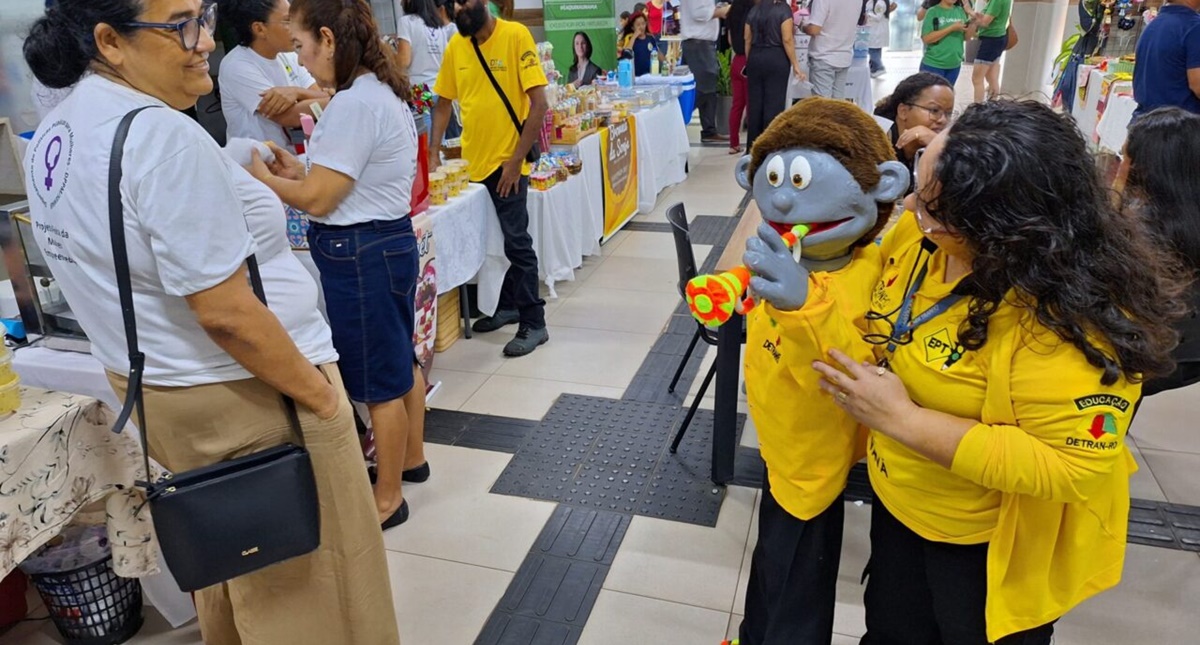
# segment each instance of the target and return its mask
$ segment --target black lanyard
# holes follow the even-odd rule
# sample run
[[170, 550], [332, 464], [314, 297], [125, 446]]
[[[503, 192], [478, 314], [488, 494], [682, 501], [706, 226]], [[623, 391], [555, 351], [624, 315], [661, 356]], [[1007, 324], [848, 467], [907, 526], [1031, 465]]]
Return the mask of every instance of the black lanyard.
[[887, 349], [888, 354], [895, 354], [898, 344], [910, 342], [912, 333], [921, 325], [944, 313], [961, 300], [963, 296], [959, 294], [952, 294], [941, 299], [926, 310], [914, 318], [913, 311], [915, 296], [927, 274], [928, 270], [929, 259], [926, 260], [906, 294], [888, 342]]

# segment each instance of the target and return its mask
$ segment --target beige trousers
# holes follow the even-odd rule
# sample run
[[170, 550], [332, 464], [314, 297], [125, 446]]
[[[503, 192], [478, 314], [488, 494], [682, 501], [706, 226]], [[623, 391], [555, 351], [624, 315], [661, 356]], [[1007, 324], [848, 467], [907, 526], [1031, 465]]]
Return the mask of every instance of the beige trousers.
[[[321, 543], [317, 551], [194, 593], [203, 639], [209, 645], [399, 645], [399, 638], [382, 535], [348, 400], [336, 364], [319, 367], [343, 397], [344, 404], [332, 420], [322, 421], [301, 405], [298, 410], [306, 447], [310, 451], [320, 505]], [[145, 387], [145, 398], [150, 454], [165, 467], [179, 473], [296, 440], [289, 424], [280, 393], [256, 378], [239, 381], [183, 388]], [[123, 376], [107, 374], [120, 400], [124, 400], [128, 382]]]

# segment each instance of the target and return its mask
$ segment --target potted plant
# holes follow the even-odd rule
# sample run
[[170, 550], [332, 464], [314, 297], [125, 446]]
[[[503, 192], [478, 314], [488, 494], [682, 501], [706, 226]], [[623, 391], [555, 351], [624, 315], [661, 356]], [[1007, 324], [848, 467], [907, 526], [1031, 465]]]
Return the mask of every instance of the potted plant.
[[732, 107], [731, 66], [733, 52], [731, 47], [717, 53], [719, 68], [717, 80], [717, 92], [719, 99], [717, 107], [717, 132], [724, 135], [729, 135], [728, 131], [730, 114]]

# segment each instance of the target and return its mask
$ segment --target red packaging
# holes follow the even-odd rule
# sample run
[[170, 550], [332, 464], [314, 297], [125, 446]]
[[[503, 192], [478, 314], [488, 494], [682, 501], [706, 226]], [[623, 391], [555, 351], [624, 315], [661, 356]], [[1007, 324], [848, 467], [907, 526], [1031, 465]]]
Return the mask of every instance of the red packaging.
[[418, 146], [417, 165], [410, 200], [410, 216], [414, 217], [426, 211], [430, 205], [429, 182], [429, 164], [428, 160], [429, 138], [428, 132], [419, 132], [418, 137]]
[[26, 600], [27, 578], [20, 570], [15, 570], [0, 582], [0, 629], [9, 626], [25, 618], [28, 612], [28, 608]]

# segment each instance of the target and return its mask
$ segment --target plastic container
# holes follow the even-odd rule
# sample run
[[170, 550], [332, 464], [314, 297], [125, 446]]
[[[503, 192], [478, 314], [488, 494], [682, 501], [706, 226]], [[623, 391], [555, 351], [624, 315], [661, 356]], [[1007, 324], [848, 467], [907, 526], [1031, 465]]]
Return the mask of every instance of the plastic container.
[[10, 349], [6, 346], [0, 343], [0, 385], [4, 384], [17, 379], [17, 375], [12, 367], [13, 355]]
[[857, 28], [856, 35], [853, 46], [853, 58], [858, 59], [868, 58], [869, 52], [870, 28], [865, 26]]
[[21, 406], [20, 382], [19, 378], [13, 378], [15, 379], [4, 384], [0, 385], [0, 417], [8, 415], [18, 410]]
[[63, 534], [63, 541], [58, 545], [46, 548], [22, 563], [21, 567], [30, 577], [58, 630], [69, 645], [115, 645], [131, 639], [142, 626], [142, 590], [139, 580], [119, 577], [113, 572], [111, 555], [106, 526], [92, 527], [69, 527]]
[[633, 61], [629, 59], [623, 59], [618, 62], [618, 82], [621, 88], [631, 88], [633, 85], [634, 72], [633, 67]]

